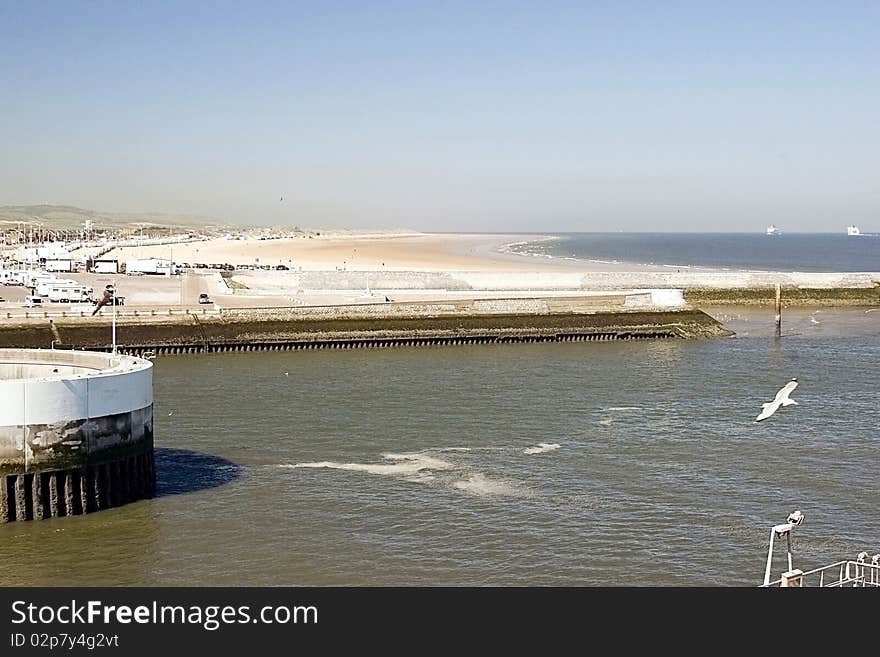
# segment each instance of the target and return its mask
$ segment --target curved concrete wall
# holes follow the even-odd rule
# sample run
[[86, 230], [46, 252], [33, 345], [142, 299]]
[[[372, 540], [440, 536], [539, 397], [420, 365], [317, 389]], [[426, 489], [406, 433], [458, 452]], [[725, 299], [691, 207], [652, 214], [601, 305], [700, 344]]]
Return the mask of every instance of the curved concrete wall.
[[136, 357], [100, 353], [50, 350], [0, 349], [0, 522], [46, 518], [87, 513], [152, 496], [155, 490], [152, 419], [152, 363]]
[[67, 467], [73, 464], [86, 462], [90, 456], [111, 448], [128, 448], [148, 438], [152, 442], [152, 364], [148, 360], [127, 356], [55, 350], [0, 350], [0, 472], [23, 472], [39, 467]]

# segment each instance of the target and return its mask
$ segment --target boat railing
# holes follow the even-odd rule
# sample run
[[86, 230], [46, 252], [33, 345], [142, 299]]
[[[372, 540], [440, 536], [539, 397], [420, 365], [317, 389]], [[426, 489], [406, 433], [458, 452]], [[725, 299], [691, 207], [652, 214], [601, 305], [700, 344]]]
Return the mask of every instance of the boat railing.
[[[806, 587], [880, 587], [880, 563], [874, 562], [870, 563], [860, 560], [843, 560], [796, 575], [799, 581], [795, 586]], [[791, 581], [791, 577], [783, 577], [762, 586], [763, 587], [782, 587], [784, 580]]]

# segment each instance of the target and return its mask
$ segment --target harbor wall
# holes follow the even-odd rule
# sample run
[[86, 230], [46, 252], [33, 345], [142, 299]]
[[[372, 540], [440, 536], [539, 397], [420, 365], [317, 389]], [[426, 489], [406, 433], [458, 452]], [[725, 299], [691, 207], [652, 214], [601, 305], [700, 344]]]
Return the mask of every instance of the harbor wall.
[[[599, 306], [574, 310], [561, 305], [555, 311], [511, 312], [503, 306], [493, 308], [496, 312], [465, 312], [439, 304], [422, 304], [382, 314], [375, 308], [361, 306], [313, 308], [226, 310], [216, 315], [129, 316], [117, 320], [117, 342], [121, 351], [134, 354], [199, 353], [251, 350], [377, 347], [407, 345], [470, 344], [475, 343], [586, 340], [624, 340], [654, 338], [703, 338], [724, 336], [732, 334], [709, 315], [694, 309], [626, 308], [622, 299], [618, 307]], [[98, 351], [110, 349], [110, 325], [98, 317], [55, 319], [51, 333], [56, 349], [85, 349]], [[41, 346], [32, 341], [45, 339], [45, 334], [31, 331], [27, 325], [0, 327], [0, 343], [20, 342], [22, 346]]]

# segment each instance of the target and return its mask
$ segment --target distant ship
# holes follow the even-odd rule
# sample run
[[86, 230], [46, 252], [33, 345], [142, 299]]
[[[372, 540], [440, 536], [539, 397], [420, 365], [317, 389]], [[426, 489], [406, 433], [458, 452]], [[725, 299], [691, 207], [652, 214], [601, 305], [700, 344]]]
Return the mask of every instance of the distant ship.
[[851, 225], [847, 227], [847, 235], [852, 236], [857, 236], [861, 235], [860, 230], [857, 226], [853, 225]]
[[780, 235], [781, 233], [779, 229], [774, 225], [771, 224], [766, 230], [766, 234], [769, 235]]

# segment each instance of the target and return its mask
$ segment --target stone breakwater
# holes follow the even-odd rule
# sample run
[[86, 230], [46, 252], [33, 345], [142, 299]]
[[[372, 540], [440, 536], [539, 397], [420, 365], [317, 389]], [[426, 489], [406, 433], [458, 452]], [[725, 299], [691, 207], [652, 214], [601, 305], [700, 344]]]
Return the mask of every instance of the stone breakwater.
[[785, 288], [818, 289], [871, 289], [880, 285], [880, 272], [842, 273], [826, 272], [695, 271], [671, 268], [667, 271], [601, 272], [566, 271], [544, 272], [485, 271], [457, 272], [376, 271], [249, 272], [235, 274], [234, 279], [244, 282], [249, 289], [239, 289], [234, 293], [242, 295], [292, 293], [299, 291], [358, 290], [371, 289], [375, 291], [440, 290], [451, 292], [484, 291], [609, 291], [629, 289], [660, 288], [734, 290], [752, 290], [773, 289], [777, 283]]
[[[880, 284], [870, 287], [846, 288], [809, 288], [794, 286], [782, 286], [781, 293], [783, 307], [801, 306], [812, 307], [880, 306]], [[691, 305], [735, 306], [741, 305], [772, 308], [775, 297], [775, 288], [690, 288], [685, 291], [685, 299]]]
[[[578, 304], [569, 299], [532, 304], [529, 312], [523, 312], [522, 299], [515, 300], [515, 312], [502, 303], [487, 307], [461, 301], [469, 310], [465, 311], [454, 303], [381, 305], [375, 304], [342, 307], [228, 310], [213, 315], [127, 316], [117, 319], [117, 343], [121, 351], [132, 354], [203, 353], [238, 351], [376, 347], [427, 345], [592, 340], [630, 340], [660, 338], [709, 338], [732, 334], [722, 324], [700, 310], [690, 309], [627, 308], [622, 297], [616, 307], [609, 305], [609, 301]], [[56, 349], [86, 349], [100, 351], [110, 349], [111, 330], [106, 318], [53, 318], [34, 318], [0, 327], [0, 346], [49, 347], [52, 343]]]
[[344, 297], [354, 291], [370, 290], [373, 295], [386, 295], [393, 299], [468, 296], [547, 296], [566, 294], [626, 294], [620, 290], [683, 290], [685, 300], [692, 305], [751, 305], [772, 304], [776, 284], [782, 287], [784, 305], [880, 305], [880, 272], [844, 273], [719, 271], [709, 272], [671, 269], [669, 271], [631, 272], [393, 272], [340, 271], [336, 272], [257, 272], [235, 273], [234, 283], [245, 286], [224, 291], [237, 297], [287, 296], [294, 299], [300, 296], [335, 294]]

